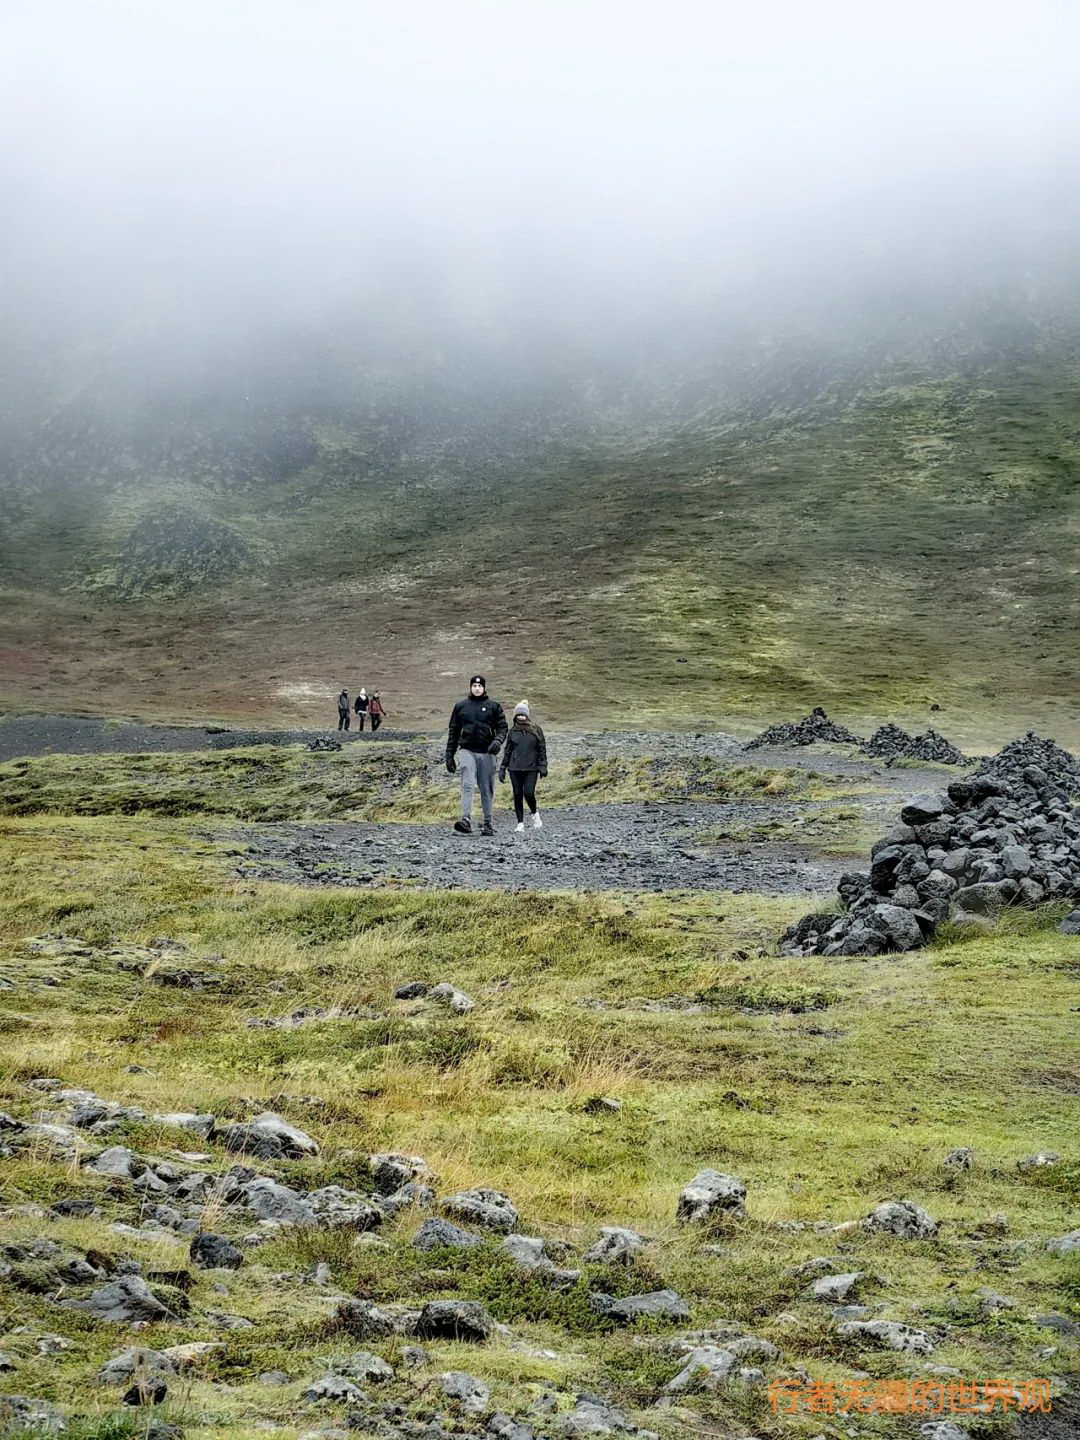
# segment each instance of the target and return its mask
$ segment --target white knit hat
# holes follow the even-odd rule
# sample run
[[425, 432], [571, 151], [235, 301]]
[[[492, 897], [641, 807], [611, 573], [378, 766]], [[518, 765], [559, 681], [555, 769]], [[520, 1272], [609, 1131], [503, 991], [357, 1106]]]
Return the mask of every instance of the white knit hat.
[[520, 714], [529, 718], [531, 714], [529, 705], [527, 701], [521, 699], [515, 707], [514, 713], [515, 717]]

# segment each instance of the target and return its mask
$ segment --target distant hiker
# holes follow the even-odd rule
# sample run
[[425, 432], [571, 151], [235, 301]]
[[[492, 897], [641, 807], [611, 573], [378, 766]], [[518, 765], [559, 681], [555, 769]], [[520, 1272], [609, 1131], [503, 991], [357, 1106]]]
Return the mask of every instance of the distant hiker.
[[479, 787], [484, 819], [480, 834], [489, 836], [494, 834], [493, 807], [495, 760], [507, 735], [508, 727], [502, 706], [487, 694], [485, 676], [475, 675], [470, 679], [470, 694], [455, 704], [450, 718], [445, 762], [447, 771], [452, 774], [460, 768], [461, 817], [454, 823], [454, 830], [462, 834], [471, 834], [471, 814], [474, 788]]
[[366, 688], [362, 687], [361, 688], [355, 699], [354, 708], [358, 723], [359, 730], [363, 732], [365, 717], [368, 714], [369, 702], [367, 695]]
[[338, 714], [338, 731], [348, 731], [350, 727], [350, 703], [347, 690], [343, 689], [340, 693], [337, 700]]
[[380, 692], [375, 691], [368, 706], [368, 712], [370, 716], [372, 733], [376, 732], [380, 726], [386, 714], [380, 699]]
[[499, 780], [504, 783], [509, 772], [513, 793], [513, 802], [517, 820], [516, 832], [524, 832], [524, 802], [529, 805], [534, 829], [542, 829], [542, 822], [535, 797], [537, 780], [547, 776], [547, 761], [546, 742], [542, 729], [532, 721], [529, 704], [522, 699], [514, 709], [514, 722], [508, 733], [499, 768]]

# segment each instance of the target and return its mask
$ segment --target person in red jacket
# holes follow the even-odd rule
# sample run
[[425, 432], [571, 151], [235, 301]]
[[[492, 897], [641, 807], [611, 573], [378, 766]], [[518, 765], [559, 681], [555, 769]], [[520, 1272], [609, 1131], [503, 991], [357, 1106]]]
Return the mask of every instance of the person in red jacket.
[[380, 726], [386, 714], [380, 699], [380, 692], [375, 691], [370, 699], [368, 707], [368, 714], [370, 718], [372, 733], [376, 732]]

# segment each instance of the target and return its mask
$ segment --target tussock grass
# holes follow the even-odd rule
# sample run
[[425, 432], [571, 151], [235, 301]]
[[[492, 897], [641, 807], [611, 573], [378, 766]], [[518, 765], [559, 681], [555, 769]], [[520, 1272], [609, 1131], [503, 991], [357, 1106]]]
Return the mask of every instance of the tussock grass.
[[[66, 755], [19, 759], [0, 766], [0, 815], [155, 816], [183, 819], [205, 814], [256, 822], [299, 820], [389, 820], [409, 822], [445, 820], [457, 813], [457, 786], [423, 742], [388, 742], [379, 745], [346, 747], [342, 752], [312, 754], [303, 747], [262, 745], [245, 749], [136, 755]], [[855, 790], [846, 779], [800, 770], [721, 763], [708, 757], [628, 758], [577, 756], [555, 764], [543, 787], [544, 804], [657, 800], [729, 801], [789, 798], [806, 801], [833, 800]]]
[[[0, 970], [15, 987], [0, 994], [0, 1014], [22, 1023], [4, 1032], [0, 1106], [26, 1117], [46, 1109], [24, 1082], [46, 1073], [155, 1113], [182, 1108], [238, 1118], [269, 1102], [320, 1140], [319, 1159], [258, 1167], [291, 1183], [363, 1185], [368, 1150], [421, 1153], [439, 1174], [441, 1193], [476, 1184], [506, 1189], [522, 1213], [522, 1230], [585, 1246], [604, 1224], [631, 1224], [651, 1240], [630, 1270], [596, 1269], [563, 1293], [511, 1271], [493, 1243], [476, 1252], [420, 1255], [409, 1243], [419, 1217], [407, 1214], [380, 1232], [387, 1249], [338, 1234], [284, 1235], [257, 1249], [218, 1295], [212, 1276], [196, 1272], [187, 1315], [140, 1338], [158, 1345], [209, 1336], [200, 1314], [212, 1308], [252, 1319], [255, 1330], [221, 1332], [222, 1350], [176, 1388], [175, 1407], [191, 1437], [250, 1435], [253, 1416], [281, 1423], [288, 1438], [305, 1428], [295, 1397], [325, 1356], [359, 1347], [327, 1327], [334, 1303], [302, 1273], [324, 1260], [336, 1291], [413, 1303], [444, 1294], [480, 1299], [522, 1339], [555, 1359], [497, 1346], [432, 1345], [433, 1369], [463, 1368], [485, 1377], [503, 1409], [525, 1404], [545, 1385], [604, 1387], [627, 1405], [648, 1405], [679, 1366], [658, 1333], [611, 1334], [585, 1302], [587, 1287], [619, 1294], [671, 1285], [689, 1300], [694, 1327], [729, 1319], [782, 1346], [781, 1370], [799, 1362], [825, 1380], [861, 1367], [883, 1376], [911, 1373], [905, 1357], [850, 1349], [787, 1271], [813, 1254], [833, 1254], [876, 1277], [869, 1292], [890, 1317], [948, 1330], [932, 1360], [974, 1375], [1043, 1373], [1040, 1346], [1069, 1345], [1034, 1322], [1047, 1309], [1077, 1312], [1067, 1259], [1047, 1255], [1040, 1240], [1076, 1224], [1077, 1094], [1065, 1083], [1075, 1062], [1075, 945], [1038, 921], [906, 956], [857, 961], [777, 958], [771, 940], [807, 903], [799, 897], [449, 894], [409, 891], [307, 891], [227, 881], [221, 851], [182, 822], [148, 817], [38, 817], [0, 821]], [[156, 1273], [182, 1267], [185, 1249], [108, 1232], [109, 1220], [131, 1220], [131, 1199], [77, 1165], [56, 1165], [42, 1149], [3, 1161], [3, 1202], [16, 1208], [79, 1193], [101, 1205], [102, 1219], [47, 1222], [49, 1237], [135, 1256]], [[94, 1435], [112, 1433], [114, 1402], [89, 1382], [97, 1364], [126, 1341], [26, 1290], [6, 1291], [7, 1314], [70, 1338], [72, 1350], [42, 1358], [20, 1341], [18, 1388], [82, 1408]], [[224, 958], [219, 986], [199, 992], [171, 989], [97, 959], [31, 956], [20, 941], [44, 930], [141, 940], [164, 933]], [[748, 1186], [748, 1220], [716, 1232], [717, 1255], [673, 1222], [679, 1187], [704, 1165], [739, 1174]], [[774, 1220], [856, 1220], [881, 1199], [914, 1198], [942, 1223], [938, 1240], [904, 1244], [853, 1231], [837, 1236], [775, 1229]], [[727, 1393], [688, 1402], [701, 1422], [728, 1433], [816, 1435], [821, 1417], [780, 1424], [757, 1401]], [[465, 1018], [390, 999], [395, 984], [449, 978], [477, 1000]], [[365, 1007], [381, 1017], [315, 1021], [294, 1029], [249, 1029], [245, 1021], [311, 1004]], [[150, 1121], [110, 1137], [149, 1152], [203, 1146]], [[1017, 1308], [988, 1319], [976, 1307], [983, 1284], [1016, 1298]], [[1019, 1172], [1016, 1160], [1039, 1149], [1057, 1149], [1067, 1163], [1047, 1171]], [[202, 1220], [237, 1235], [251, 1222], [211, 1202]], [[42, 1233], [32, 1212], [1, 1221], [5, 1240]], [[973, 1171], [945, 1171], [940, 1158], [961, 1143], [975, 1148]], [[281, 1392], [257, 1386], [252, 1377], [274, 1367], [295, 1377]], [[623, 1101], [617, 1114], [590, 1114], [585, 1102], [600, 1093]], [[705, 1005], [699, 1012], [644, 1008], [674, 995]], [[656, 1421], [667, 1436], [682, 1433], [676, 1413]], [[998, 1211], [1009, 1217], [1003, 1237], [984, 1227]], [[211, 1142], [212, 1170], [235, 1162]], [[865, 1434], [893, 1433], [869, 1416]]]

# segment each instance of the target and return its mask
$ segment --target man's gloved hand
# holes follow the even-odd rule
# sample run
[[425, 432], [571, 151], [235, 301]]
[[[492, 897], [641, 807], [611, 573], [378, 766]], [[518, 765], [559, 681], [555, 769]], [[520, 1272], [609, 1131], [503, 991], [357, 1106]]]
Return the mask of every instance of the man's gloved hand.
[[487, 753], [493, 755], [498, 754], [501, 748], [501, 742], [496, 739], [489, 745]]
[[502, 783], [506, 782], [506, 770], [500, 770], [498, 776], [499, 781]]
[[541, 769], [539, 773], [540, 773], [540, 778], [546, 778], [548, 773], [547, 769]]
[[456, 761], [453, 757], [448, 757], [445, 762], [447, 772], [451, 774], [455, 773], [457, 768]]

